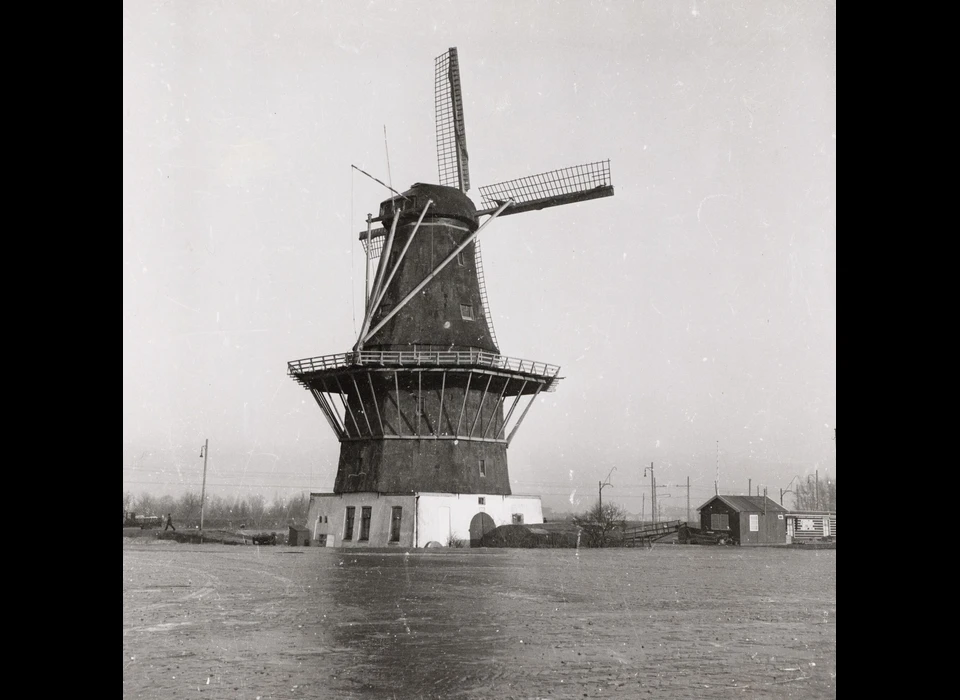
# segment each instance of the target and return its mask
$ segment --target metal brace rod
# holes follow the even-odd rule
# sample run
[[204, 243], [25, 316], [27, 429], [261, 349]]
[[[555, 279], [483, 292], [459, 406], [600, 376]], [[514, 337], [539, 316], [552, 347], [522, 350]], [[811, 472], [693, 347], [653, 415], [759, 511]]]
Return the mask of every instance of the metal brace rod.
[[367, 376], [371, 394], [381, 432], [381, 436], [385, 434], [384, 424], [380, 413], [375, 390], [372, 381], [372, 377], [370, 373], [367, 373]]
[[315, 389], [311, 388], [310, 391], [321, 410], [321, 411], [328, 423], [330, 425], [338, 439], [342, 438], [343, 434], [338, 425], [334, 422], [329, 413], [319, 392]]
[[509, 411], [508, 412], [500, 429], [495, 436], [495, 438], [500, 439], [507, 426], [514, 411], [523, 394], [523, 391], [529, 380], [524, 380], [519, 391], [514, 400]]
[[455, 436], [459, 438], [460, 431], [460, 427], [464, 413], [470, 386], [472, 378], [472, 372], [468, 373], [468, 379], [464, 393], [464, 396], [455, 432]]
[[[329, 409], [335, 418], [337, 423], [341, 426], [342, 433], [346, 436], [349, 436], [349, 432], [346, 428], [346, 424], [345, 420], [341, 418], [334, 402], [331, 400], [326, 402]], [[323, 393], [328, 394], [332, 393], [328, 388], [325, 380], [321, 378], [321, 382]]]
[[361, 432], [351, 409], [350, 409], [348, 401], [349, 397], [348, 393], [344, 391], [340, 382], [339, 376], [335, 376], [337, 386], [340, 392], [341, 401], [343, 402], [345, 415], [349, 414], [356, 431], [358, 437], [361, 437]]
[[471, 427], [468, 438], [472, 438], [476, 425], [479, 420], [482, 410], [483, 405], [485, 401], [493, 375], [490, 375], [487, 382], [479, 404], [477, 413]]
[[399, 437], [401, 434], [402, 420], [402, 416], [400, 407], [399, 390], [398, 377], [398, 373], [394, 370], [394, 377], [396, 397], [396, 405], [398, 416], [398, 422], [396, 432]]
[[416, 430], [418, 437], [421, 435], [421, 408], [423, 399], [422, 394], [422, 372], [417, 372], [418, 380], [418, 392], [416, 409], [417, 419], [417, 425]]
[[545, 384], [539, 383], [536, 391], [527, 405], [507, 439], [507, 446], [509, 447], [516, 432], [522, 423], [527, 413]]
[[[361, 334], [360, 346], [377, 332], [404, 307], [441, 271], [463, 250], [475, 239], [486, 226], [498, 217], [501, 212], [514, 202], [509, 198], [475, 231], [466, 238], [460, 245], [417, 285], [371, 330], [365, 334]], [[387, 242], [392, 244], [392, 230]]]
[[361, 394], [354, 374], [350, 375], [355, 388], [358, 402], [367, 426], [369, 435], [373, 438], [373, 432], [368, 417], [366, 409], [363, 406]]
[[434, 434], [437, 436], [442, 429], [443, 411], [443, 406], [445, 390], [445, 386], [447, 371], [443, 369], [442, 376], [442, 384], [441, 389], [437, 425]]
[[498, 409], [500, 405], [510, 380], [508, 379], [504, 384], [503, 388], [494, 407], [490, 420], [487, 425], [482, 434], [482, 437], [486, 437], [490, 429], [496, 418]]

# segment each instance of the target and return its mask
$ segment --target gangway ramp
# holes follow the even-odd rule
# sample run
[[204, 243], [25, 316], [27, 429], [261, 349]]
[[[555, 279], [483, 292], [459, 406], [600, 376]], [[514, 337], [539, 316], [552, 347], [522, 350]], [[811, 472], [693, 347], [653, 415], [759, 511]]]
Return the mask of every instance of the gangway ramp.
[[628, 547], [634, 547], [649, 546], [655, 541], [672, 534], [678, 533], [684, 522], [678, 520], [649, 523], [625, 529], [623, 539], [623, 546]]

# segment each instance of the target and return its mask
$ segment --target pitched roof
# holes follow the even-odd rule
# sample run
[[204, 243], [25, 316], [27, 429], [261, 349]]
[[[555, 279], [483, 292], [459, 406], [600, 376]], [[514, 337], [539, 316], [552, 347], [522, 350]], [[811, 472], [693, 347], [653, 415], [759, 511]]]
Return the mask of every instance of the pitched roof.
[[762, 496], [722, 495], [716, 495], [700, 506], [697, 510], [701, 510], [714, 500], [719, 499], [731, 508], [739, 512], [763, 512], [765, 507], [767, 511], [786, 512], [789, 510], [768, 497]]

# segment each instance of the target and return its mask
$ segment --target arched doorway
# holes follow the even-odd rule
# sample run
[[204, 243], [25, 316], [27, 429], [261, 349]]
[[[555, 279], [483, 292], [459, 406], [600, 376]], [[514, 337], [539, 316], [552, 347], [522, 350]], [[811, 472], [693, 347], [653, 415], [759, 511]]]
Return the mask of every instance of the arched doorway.
[[482, 539], [485, 534], [490, 532], [496, 528], [494, 521], [487, 513], [480, 512], [473, 517], [470, 524], [470, 541], [471, 547], [479, 547]]

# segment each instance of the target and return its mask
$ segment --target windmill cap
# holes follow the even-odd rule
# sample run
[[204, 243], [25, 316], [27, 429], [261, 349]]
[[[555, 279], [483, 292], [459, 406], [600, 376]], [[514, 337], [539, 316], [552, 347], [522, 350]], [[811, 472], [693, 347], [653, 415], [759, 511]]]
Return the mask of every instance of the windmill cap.
[[448, 217], [461, 221], [474, 231], [478, 226], [476, 205], [458, 188], [432, 184], [416, 183], [400, 196], [383, 201], [380, 206], [380, 218], [388, 226], [396, 207], [400, 208], [401, 222], [411, 218], [415, 220], [423, 210], [428, 200], [434, 201], [424, 218]]

